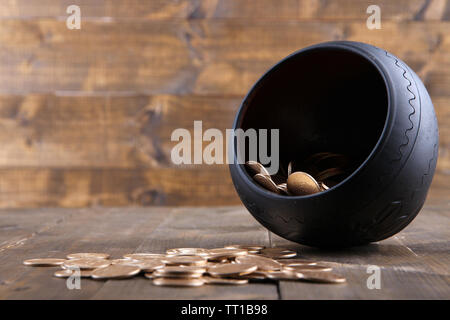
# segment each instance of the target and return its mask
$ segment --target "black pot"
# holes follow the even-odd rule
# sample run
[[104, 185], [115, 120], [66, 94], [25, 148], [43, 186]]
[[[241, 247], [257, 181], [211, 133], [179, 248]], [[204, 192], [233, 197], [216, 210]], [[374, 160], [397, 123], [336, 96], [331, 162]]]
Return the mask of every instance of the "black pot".
[[[243, 164], [231, 164], [230, 169], [233, 182], [240, 198], [252, 215], [265, 227], [283, 238], [310, 246], [329, 247], [358, 245], [385, 239], [397, 233], [411, 222], [423, 206], [434, 173], [438, 155], [438, 126], [432, 102], [427, 91], [418, 76], [401, 60], [384, 50], [364, 43], [343, 41], [322, 43], [298, 51], [279, 62], [261, 77], [246, 96], [236, 115], [233, 128], [280, 129], [280, 162], [285, 166], [290, 160], [301, 158], [306, 154], [324, 151], [344, 153], [352, 159], [353, 170], [341, 182], [326, 191], [306, 196], [284, 196], [266, 190], [255, 183]], [[237, 162], [235, 146], [234, 157]]]

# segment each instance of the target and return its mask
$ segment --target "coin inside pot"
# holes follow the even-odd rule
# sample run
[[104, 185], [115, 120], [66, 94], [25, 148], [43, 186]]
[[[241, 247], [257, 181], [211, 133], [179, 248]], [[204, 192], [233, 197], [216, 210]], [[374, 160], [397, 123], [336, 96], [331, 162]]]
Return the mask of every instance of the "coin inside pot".
[[304, 172], [299, 171], [293, 173], [288, 177], [287, 184], [287, 189], [294, 195], [300, 196], [305, 195], [313, 194], [322, 191], [317, 181], [310, 175]]
[[266, 189], [271, 191], [275, 193], [280, 193], [277, 186], [273, 180], [269, 176], [261, 174], [256, 174], [253, 178], [256, 182]]
[[248, 161], [245, 163], [248, 169], [254, 174], [260, 174], [271, 177], [270, 176], [270, 175], [266, 168], [263, 165], [256, 161]]

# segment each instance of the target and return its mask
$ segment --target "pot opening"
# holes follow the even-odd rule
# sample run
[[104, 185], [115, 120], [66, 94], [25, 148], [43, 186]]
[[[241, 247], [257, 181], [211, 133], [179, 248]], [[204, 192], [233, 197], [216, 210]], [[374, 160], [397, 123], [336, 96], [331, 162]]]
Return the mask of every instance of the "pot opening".
[[[244, 129], [279, 129], [279, 146], [280, 174], [285, 175], [289, 161], [295, 160], [295, 170], [306, 171], [302, 166], [307, 158], [316, 153], [327, 152], [341, 154], [346, 157], [345, 172], [327, 183], [332, 187], [353, 173], [368, 157], [376, 145], [384, 128], [388, 112], [388, 95], [384, 79], [375, 65], [366, 58], [355, 52], [346, 49], [333, 47], [329, 48], [320, 47], [294, 54], [277, 65], [260, 80], [247, 97], [238, 119], [237, 127]], [[325, 163], [321, 165], [333, 166], [333, 163]]]

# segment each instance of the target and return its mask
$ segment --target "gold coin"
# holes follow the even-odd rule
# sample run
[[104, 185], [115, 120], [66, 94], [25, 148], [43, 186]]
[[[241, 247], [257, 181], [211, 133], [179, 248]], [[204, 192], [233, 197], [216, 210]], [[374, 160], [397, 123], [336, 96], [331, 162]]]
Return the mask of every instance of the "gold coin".
[[316, 265], [290, 265], [288, 266], [284, 266], [284, 269], [298, 272], [309, 271], [323, 272], [327, 272], [332, 271], [332, 268], [328, 266]]
[[231, 278], [238, 279], [256, 280], [265, 280], [266, 278], [265, 272], [257, 271], [254, 272], [250, 274], [242, 275], [231, 276]]
[[202, 274], [206, 272], [206, 268], [194, 266], [167, 266], [165, 267], [157, 270], [157, 272], [161, 273], [172, 274]]
[[204, 267], [208, 268], [219, 264], [227, 263], [231, 262], [227, 259], [223, 259], [221, 260], [208, 260], [207, 264]]
[[321, 172], [316, 175], [317, 180], [325, 180], [332, 177], [345, 173], [344, 172], [342, 169], [338, 168], [330, 168]]
[[209, 261], [220, 261], [239, 256], [247, 255], [248, 254], [248, 250], [246, 249], [230, 248], [218, 248], [214, 249], [210, 249], [210, 255], [207, 257]]
[[196, 287], [201, 286], [205, 283], [203, 279], [200, 278], [196, 279], [171, 278], [156, 278], [154, 279], [153, 280], [153, 284], [159, 286], [164, 286], [185, 287]]
[[127, 254], [123, 256], [126, 259], [145, 260], [143, 259], [161, 259], [166, 257], [166, 255], [165, 254], [149, 253], [133, 253], [131, 254]]
[[288, 270], [283, 270], [279, 271], [267, 272], [265, 274], [268, 279], [277, 280], [297, 280], [301, 277], [298, 274], [298, 273]]
[[323, 191], [330, 189], [329, 188], [329, 187], [322, 182], [318, 182], [322, 192]]
[[139, 267], [142, 271], [147, 272], [152, 272], [157, 269], [163, 268], [165, 265], [164, 263], [158, 260], [154, 259], [135, 260], [129, 259], [121, 259], [125, 261], [121, 261], [118, 263], [113, 263], [111, 264], [115, 264], [133, 266]]
[[151, 271], [150, 273], [146, 273], [144, 274], [145, 278], [152, 279], [154, 279], [153, 273]]
[[266, 168], [261, 164], [256, 161], [247, 161], [245, 164], [248, 169], [250, 170], [253, 175], [258, 174], [267, 175], [265, 176], [270, 176], [270, 175]]
[[241, 256], [246, 255], [248, 254], [248, 250], [243, 248], [217, 248], [213, 249], [209, 249], [210, 255], [219, 254], [226, 254], [229, 256]]
[[290, 176], [292, 172], [294, 163], [292, 162], [294, 161], [290, 161], [288, 164], [287, 172], [287, 176]]
[[47, 258], [40, 258], [36, 259], [29, 259], [24, 261], [23, 264], [29, 266], [59, 266], [63, 264], [66, 260], [65, 259]]
[[173, 249], [169, 249], [165, 252], [169, 255], [184, 256], [208, 256], [209, 254], [209, 250], [202, 248], [175, 248]]
[[297, 272], [301, 280], [306, 281], [314, 282], [327, 283], [342, 283], [346, 282], [346, 278], [331, 272], [321, 272], [307, 271], [303, 271], [301, 272]]
[[163, 263], [159, 261], [144, 261], [136, 265], [137, 266], [143, 271], [146, 272], [151, 272], [164, 267], [165, 266], [164, 263]]
[[167, 257], [160, 260], [167, 265], [172, 266], [180, 265], [193, 266], [201, 266], [206, 265], [207, 261], [207, 259], [203, 257], [195, 256], [175, 256], [171, 257]]
[[122, 258], [120, 259], [116, 259], [110, 260], [111, 264], [125, 264], [136, 263], [144, 261], [145, 260], [131, 259], [126, 258]]
[[141, 271], [139, 267], [126, 265], [114, 264], [116, 265], [111, 265], [109, 266], [96, 269], [92, 272], [92, 278], [97, 279], [107, 279], [122, 278], [126, 278], [131, 277], [137, 274]]
[[259, 245], [242, 245], [236, 244], [238, 245], [228, 245], [223, 248], [240, 249], [244, 249], [249, 251], [252, 250], [259, 251], [265, 248], [265, 246]]
[[228, 285], [238, 285], [247, 284], [249, 280], [245, 279], [239, 279], [225, 278], [221, 278], [205, 276], [203, 278], [206, 284], [218, 284], [223, 285], [221, 284]]
[[153, 278], [161, 277], [168, 278], [201, 278], [203, 275], [203, 273], [174, 273], [166, 272], [163, 270], [157, 270], [152, 273]]
[[294, 251], [283, 248], [266, 248], [260, 251], [261, 255], [274, 259], [278, 259], [289, 258], [295, 257], [298, 254]]
[[213, 276], [216, 277], [224, 277], [236, 275], [242, 275], [249, 274], [257, 270], [257, 266], [253, 264], [242, 263], [238, 263], [234, 264], [229, 263], [227, 264], [222, 264], [209, 268], [208, 269], [208, 273]]
[[288, 191], [294, 195], [299, 196], [308, 195], [316, 193], [321, 191], [320, 186], [314, 178], [308, 174], [304, 172], [299, 171], [293, 173], [288, 177], [287, 182], [287, 187]]
[[256, 174], [253, 178], [257, 183], [267, 190], [271, 191], [275, 193], [280, 193], [280, 192], [277, 187], [277, 186], [273, 180], [269, 176], [261, 174]]
[[94, 269], [106, 267], [110, 265], [111, 261], [104, 259], [88, 258], [84, 258], [82, 259], [78, 259], [66, 260], [62, 266], [65, 269], [73, 269], [78, 268], [83, 270], [84, 269]]
[[[67, 278], [74, 274], [77, 271], [68, 269], [63, 269], [55, 272], [54, 275], [56, 277], [63, 278]], [[81, 277], [91, 277], [92, 273], [92, 270], [80, 270], [79, 275]]]
[[240, 264], [247, 264], [256, 265], [259, 271], [276, 271], [281, 269], [281, 264], [274, 260], [266, 257], [254, 255], [246, 255], [248, 256], [244, 256], [238, 257], [236, 258], [236, 262]]
[[282, 183], [277, 185], [277, 189], [279, 190], [281, 194], [290, 195], [290, 193], [287, 187], [287, 183]]
[[300, 259], [291, 259], [287, 258], [289, 259], [278, 259], [276, 260], [284, 266], [288, 266], [305, 265], [317, 265], [317, 262], [308, 260]]
[[82, 259], [86, 258], [93, 259], [108, 259], [110, 255], [105, 253], [73, 253], [68, 255], [67, 254], [67, 259]]

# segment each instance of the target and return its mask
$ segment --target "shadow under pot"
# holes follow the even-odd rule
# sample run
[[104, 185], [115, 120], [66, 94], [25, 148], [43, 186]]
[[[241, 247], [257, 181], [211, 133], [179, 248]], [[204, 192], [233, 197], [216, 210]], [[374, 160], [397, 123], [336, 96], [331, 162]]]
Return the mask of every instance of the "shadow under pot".
[[[263, 162], [266, 150], [258, 149], [257, 158], [250, 159], [250, 138], [243, 147], [238, 158], [238, 142], [233, 146], [234, 164], [230, 164], [231, 176], [238, 195], [251, 214], [267, 229], [284, 238], [306, 245], [322, 247], [340, 247], [364, 244], [385, 239], [397, 233], [411, 222], [423, 206], [435, 169], [438, 153], [438, 128], [434, 109], [429, 95], [420, 79], [406, 64], [389, 52], [364, 43], [341, 41], [323, 43], [303, 49], [283, 59], [263, 75], [252, 88], [243, 101], [238, 111], [232, 129], [256, 129], [258, 141], [268, 138], [273, 129], [279, 129], [279, 152], [270, 155], [273, 164], [277, 155], [279, 162], [278, 176], [285, 174], [288, 163], [293, 160], [301, 163], [310, 155], [322, 152], [331, 152], [344, 155], [348, 159], [347, 172], [327, 190], [304, 196], [283, 195], [269, 191], [255, 182], [250, 171], [242, 162], [252, 160]], [[267, 150], [276, 149], [274, 143], [269, 143]], [[267, 136], [262, 136], [260, 129], [267, 129]]]

